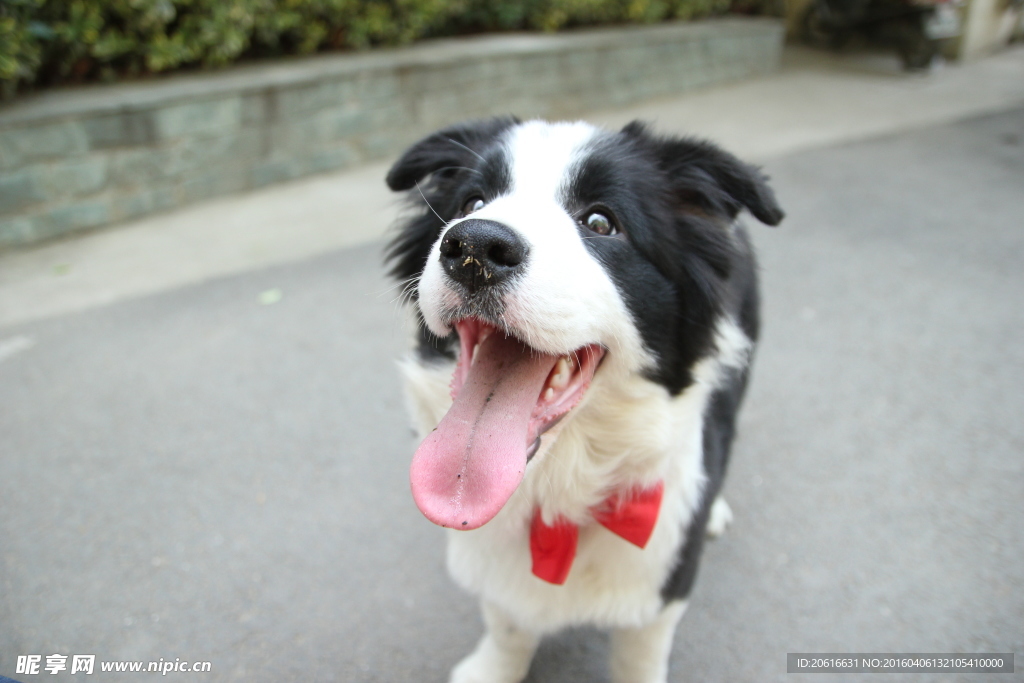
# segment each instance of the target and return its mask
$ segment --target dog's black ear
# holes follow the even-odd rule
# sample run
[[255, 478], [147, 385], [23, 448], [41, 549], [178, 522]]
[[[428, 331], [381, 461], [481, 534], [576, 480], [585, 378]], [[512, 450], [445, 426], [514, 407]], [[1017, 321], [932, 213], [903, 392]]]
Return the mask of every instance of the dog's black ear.
[[[390, 274], [400, 281], [408, 281], [419, 275], [425, 265], [433, 244], [449, 219], [453, 218], [458, 207], [453, 205], [451, 180], [460, 168], [475, 167], [483, 151], [505, 130], [519, 122], [515, 117], [500, 117], [491, 119], [464, 123], [444, 129], [421, 140], [408, 149], [389, 171], [386, 180], [389, 187], [395, 191], [411, 190], [429, 176], [430, 180], [422, 184], [419, 193], [411, 193], [410, 201], [415, 213], [402, 223], [386, 250], [386, 260], [392, 264]], [[415, 290], [409, 291], [415, 299]]]
[[507, 116], [463, 123], [439, 131], [421, 140], [408, 149], [389, 171], [386, 181], [392, 191], [409, 190], [430, 174], [451, 167], [472, 165], [483, 149], [503, 131], [519, 122], [515, 117]]
[[634, 121], [621, 129], [624, 134], [653, 144], [661, 166], [676, 184], [682, 201], [703, 212], [724, 213], [732, 220], [744, 206], [763, 224], [777, 226], [785, 215], [767, 182], [768, 178], [756, 167], [747, 164], [709, 142], [686, 138], [656, 138], [649, 133], [642, 122]]

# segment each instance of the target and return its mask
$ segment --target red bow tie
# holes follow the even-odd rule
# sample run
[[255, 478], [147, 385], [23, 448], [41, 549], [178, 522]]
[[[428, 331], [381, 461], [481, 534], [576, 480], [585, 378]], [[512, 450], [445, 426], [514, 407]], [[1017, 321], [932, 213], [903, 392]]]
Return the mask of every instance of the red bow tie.
[[[591, 514], [597, 522], [627, 541], [641, 548], [645, 547], [654, 529], [662, 500], [664, 485], [660, 482], [652, 488], [631, 492], [625, 496], [614, 494], [597, 507], [591, 509]], [[568, 575], [575, 556], [578, 538], [579, 526], [563, 519], [556, 519], [553, 526], [545, 524], [539, 511], [535, 511], [530, 532], [530, 547], [532, 559], [532, 572], [539, 578], [552, 584], [563, 585]]]

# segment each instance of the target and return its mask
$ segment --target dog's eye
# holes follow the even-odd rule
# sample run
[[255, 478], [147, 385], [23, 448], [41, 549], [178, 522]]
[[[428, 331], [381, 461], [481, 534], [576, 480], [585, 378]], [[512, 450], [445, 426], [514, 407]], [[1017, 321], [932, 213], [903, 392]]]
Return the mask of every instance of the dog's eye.
[[604, 236], [610, 236], [617, 233], [617, 229], [614, 223], [610, 217], [604, 213], [597, 211], [593, 211], [586, 215], [582, 221], [583, 225], [596, 234]]
[[484, 200], [478, 196], [474, 196], [467, 200], [464, 204], [461, 211], [461, 215], [465, 216], [480, 210], [485, 204]]

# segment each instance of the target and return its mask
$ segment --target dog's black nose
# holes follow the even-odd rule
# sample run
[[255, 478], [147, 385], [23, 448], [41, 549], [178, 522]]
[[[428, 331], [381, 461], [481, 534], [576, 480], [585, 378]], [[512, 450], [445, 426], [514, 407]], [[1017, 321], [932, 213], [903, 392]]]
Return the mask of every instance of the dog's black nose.
[[500, 284], [521, 270], [528, 254], [528, 246], [511, 228], [498, 222], [478, 219], [470, 219], [458, 224], [447, 232], [440, 246], [440, 259], [446, 273], [454, 280], [462, 284], [472, 293], [480, 289]]

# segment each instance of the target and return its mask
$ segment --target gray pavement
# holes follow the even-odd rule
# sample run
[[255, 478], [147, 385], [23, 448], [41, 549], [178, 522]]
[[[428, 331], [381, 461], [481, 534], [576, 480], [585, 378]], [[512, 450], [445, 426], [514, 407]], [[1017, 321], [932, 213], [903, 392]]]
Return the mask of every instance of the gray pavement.
[[[407, 466], [414, 444], [391, 361], [407, 347], [403, 316], [381, 271], [379, 241], [39, 319], [0, 326], [0, 675], [13, 676], [17, 654], [95, 654], [98, 660], [211, 661], [209, 674], [167, 674], [182, 681], [443, 681], [448, 668], [471, 648], [481, 629], [474, 604], [447, 581], [442, 564], [442, 533], [419, 516], [408, 495]], [[862, 141], [775, 156], [765, 166], [789, 215], [780, 229], [754, 228], [764, 273], [766, 328], [725, 494], [737, 515], [733, 528], [707, 550], [690, 611], [677, 634], [671, 678], [680, 681], [784, 681], [786, 651], [1024, 652], [1024, 354], [1018, 338], [1024, 326], [1024, 107], [1006, 111]], [[531, 683], [604, 682], [606, 642], [600, 633], [579, 629], [544, 643], [530, 675]], [[857, 676], [857, 680], [1024, 680], [1019, 674], [995, 676]], [[96, 674], [79, 680], [133, 680], [154, 675]], [[280, 291], [277, 303], [260, 303], [261, 293]], [[850, 680], [850, 676], [815, 675], [813, 681]]]

